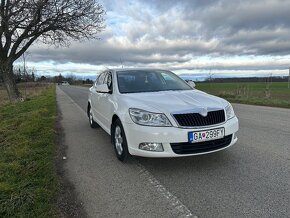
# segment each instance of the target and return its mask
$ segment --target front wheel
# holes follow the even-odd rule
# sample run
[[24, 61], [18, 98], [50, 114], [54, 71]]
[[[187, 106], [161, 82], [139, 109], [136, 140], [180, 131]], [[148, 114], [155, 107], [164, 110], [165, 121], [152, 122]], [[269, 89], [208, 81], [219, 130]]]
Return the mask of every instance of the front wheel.
[[89, 123], [91, 128], [97, 128], [98, 126], [98, 124], [94, 121], [93, 116], [92, 109], [90, 106], [89, 113]]
[[123, 161], [128, 158], [129, 154], [128, 150], [126, 136], [121, 122], [118, 118], [113, 125], [111, 137], [112, 137], [112, 141], [117, 158], [121, 161]]

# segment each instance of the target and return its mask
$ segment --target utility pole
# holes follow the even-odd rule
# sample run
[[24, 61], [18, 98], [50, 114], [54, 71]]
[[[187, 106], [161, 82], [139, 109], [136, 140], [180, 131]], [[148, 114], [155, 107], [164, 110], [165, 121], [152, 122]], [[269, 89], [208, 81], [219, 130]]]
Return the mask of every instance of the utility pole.
[[268, 78], [267, 81], [267, 85], [266, 86], [268, 90], [270, 87], [271, 84], [272, 86], [272, 73], [270, 73]]
[[23, 58], [23, 69], [24, 73], [25, 85], [25, 98], [27, 98], [27, 77], [26, 66], [26, 62], [25, 51], [22, 56]]
[[289, 70], [288, 81], [288, 90], [290, 87], [290, 68], [289, 66]]

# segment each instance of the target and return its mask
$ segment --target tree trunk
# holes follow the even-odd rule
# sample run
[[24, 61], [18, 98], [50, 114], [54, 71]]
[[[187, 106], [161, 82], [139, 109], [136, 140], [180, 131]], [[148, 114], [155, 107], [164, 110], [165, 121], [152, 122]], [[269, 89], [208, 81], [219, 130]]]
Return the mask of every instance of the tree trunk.
[[5, 62], [3, 63], [4, 62], [0, 63], [0, 74], [2, 74], [3, 79], [6, 90], [8, 94], [8, 96], [11, 102], [15, 102], [21, 100], [21, 96], [19, 91], [16, 85], [16, 82], [14, 77], [13, 68], [13, 64]]

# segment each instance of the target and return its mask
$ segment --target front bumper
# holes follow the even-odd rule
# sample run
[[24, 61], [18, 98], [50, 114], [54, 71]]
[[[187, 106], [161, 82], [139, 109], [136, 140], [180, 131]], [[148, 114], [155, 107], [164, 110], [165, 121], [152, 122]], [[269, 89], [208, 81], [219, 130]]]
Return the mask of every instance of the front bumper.
[[[239, 128], [238, 119], [235, 117], [223, 124], [212, 127], [207, 128], [193, 129], [174, 127], [154, 127], [144, 126], [138, 125], [134, 123], [123, 123], [124, 130], [126, 134], [127, 141], [129, 153], [136, 156], [151, 157], [180, 157], [187, 156], [200, 155], [214, 152], [222, 150], [227, 148], [231, 146], [237, 142], [237, 138], [236, 133]], [[172, 149], [170, 143], [184, 143], [188, 142], [188, 132], [195, 131], [201, 131], [206, 130], [223, 127], [225, 128], [225, 136], [233, 135], [229, 144], [226, 146], [209, 151], [205, 152], [198, 153], [184, 154], [176, 154]], [[162, 143], [163, 145], [164, 151], [162, 152], [147, 151], [139, 149], [139, 143], [149, 142]]]

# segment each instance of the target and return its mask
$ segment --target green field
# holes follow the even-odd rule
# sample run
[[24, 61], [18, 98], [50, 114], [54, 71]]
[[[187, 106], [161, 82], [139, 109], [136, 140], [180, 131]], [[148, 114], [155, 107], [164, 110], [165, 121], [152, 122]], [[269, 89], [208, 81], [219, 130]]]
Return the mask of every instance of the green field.
[[37, 96], [29, 97], [26, 101], [13, 104], [8, 103], [4, 105], [0, 106], [0, 217], [48, 217], [55, 216], [55, 203], [57, 183], [54, 161], [55, 153], [55, 133], [56, 111], [55, 86], [46, 86], [40, 91]]
[[259, 82], [237, 83], [203, 83], [199, 82], [201, 83], [196, 83], [196, 88], [205, 92], [222, 97], [232, 102], [238, 103], [259, 105], [281, 107], [290, 108], [290, 90], [287, 86], [287, 82], [275, 82], [271, 83]]

